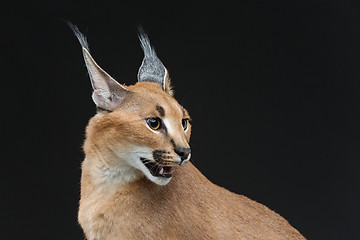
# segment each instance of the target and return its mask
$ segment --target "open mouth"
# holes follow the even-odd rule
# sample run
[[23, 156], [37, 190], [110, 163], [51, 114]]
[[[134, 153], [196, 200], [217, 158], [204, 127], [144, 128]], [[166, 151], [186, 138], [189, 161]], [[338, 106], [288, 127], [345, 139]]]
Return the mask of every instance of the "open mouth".
[[163, 166], [155, 162], [148, 160], [149, 159], [140, 158], [144, 165], [148, 168], [150, 172], [153, 176], [158, 177], [171, 178], [174, 170], [174, 166]]

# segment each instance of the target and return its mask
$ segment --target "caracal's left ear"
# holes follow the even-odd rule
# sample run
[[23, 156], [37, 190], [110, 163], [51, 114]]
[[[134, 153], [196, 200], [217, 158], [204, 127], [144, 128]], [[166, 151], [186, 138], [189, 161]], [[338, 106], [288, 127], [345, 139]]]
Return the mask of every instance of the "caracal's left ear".
[[131, 92], [120, 84], [101, 68], [94, 60], [90, 54], [88, 44], [85, 37], [79, 30], [76, 26], [68, 22], [68, 25], [72, 28], [82, 47], [83, 55], [90, 79], [93, 90], [92, 98], [97, 107], [103, 110], [112, 111], [116, 109], [124, 98]]
[[144, 58], [138, 72], [138, 82], [147, 81], [158, 83], [163, 89], [163, 90], [173, 96], [173, 91], [171, 86], [170, 79], [169, 75], [167, 70], [158, 57], [155, 51], [151, 45], [148, 37], [141, 27], [139, 27], [139, 37], [141, 44], [141, 46], [144, 52]]

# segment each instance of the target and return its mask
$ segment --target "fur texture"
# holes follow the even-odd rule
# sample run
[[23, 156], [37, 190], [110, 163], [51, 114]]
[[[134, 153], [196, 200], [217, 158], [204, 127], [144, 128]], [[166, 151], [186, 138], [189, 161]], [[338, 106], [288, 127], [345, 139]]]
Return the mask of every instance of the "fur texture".
[[170, 84], [170, 78], [167, 70], [158, 57], [155, 51], [151, 45], [149, 39], [147, 35], [141, 27], [139, 27], [139, 38], [142, 48], [144, 52], [144, 58], [138, 72], [138, 82], [145, 81], [155, 82], [161, 85], [165, 91], [172, 95], [172, 88]]
[[186, 110], [173, 98], [167, 71], [152, 48], [146, 35], [142, 34], [140, 38], [145, 56], [139, 71], [139, 83], [125, 87], [117, 82], [96, 64], [89, 52], [85, 37], [73, 26], [75, 33], [83, 47], [84, 58], [94, 88], [93, 99], [97, 107], [107, 110], [100, 111], [90, 120], [86, 130], [86, 139], [84, 145], [85, 159], [82, 164], [81, 195], [78, 219], [88, 240], [151, 239], [193, 239], [305, 239], [302, 235], [280, 216], [266, 207], [243, 196], [235, 194], [210, 182], [189, 162], [191, 152], [189, 144], [191, 132], [190, 116]]
[[234, 194], [223, 188], [217, 186], [208, 181], [190, 162], [179, 168], [174, 172], [173, 178], [166, 186], [161, 186], [151, 183], [145, 177], [131, 183], [122, 185], [113, 185], [106, 188], [94, 185], [87, 173], [92, 167], [85, 161], [83, 165], [82, 190], [82, 197], [80, 203], [79, 219], [88, 239], [106, 239], [110, 240], [127, 239], [166, 239], [170, 240], [179, 239], [196, 239], [200, 240], [211, 239], [278, 239], [304, 239], [299, 232], [280, 216], [266, 207], [243, 196]]

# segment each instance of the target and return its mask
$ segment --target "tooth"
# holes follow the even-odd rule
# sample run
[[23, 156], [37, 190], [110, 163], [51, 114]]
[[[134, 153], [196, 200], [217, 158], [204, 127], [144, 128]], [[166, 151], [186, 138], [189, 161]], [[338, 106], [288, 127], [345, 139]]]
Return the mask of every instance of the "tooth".
[[163, 174], [164, 170], [162, 167], [159, 172], [159, 174]]

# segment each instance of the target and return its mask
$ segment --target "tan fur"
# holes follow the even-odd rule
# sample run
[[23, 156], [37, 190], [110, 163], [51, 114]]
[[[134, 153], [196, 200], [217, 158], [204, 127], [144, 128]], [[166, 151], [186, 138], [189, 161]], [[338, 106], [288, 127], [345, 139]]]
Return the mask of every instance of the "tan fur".
[[[118, 109], [112, 112], [99, 113], [90, 120], [86, 132], [86, 140], [84, 146], [86, 157], [82, 165], [81, 196], [79, 214], [79, 221], [88, 240], [151, 239], [290, 239], [305, 239], [302, 235], [280, 216], [266, 207], [243, 196], [235, 194], [210, 182], [189, 162], [182, 167], [177, 166], [170, 182], [164, 186], [158, 185], [146, 179], [139, 170], [133, 169], [135, 178], [130, 181], [119, 183], [115, 182], [117, 172], [112, 170], [127, 166], [119, 160], [134, 149], [134, 146], [145, 146], [152, 149], [164, 149], [168, 151], [170, 160], [176, 157], [169, 139], [173, 139], [177, 145], [187, 146], [190, 139], [191, 125], [185, 133], [181, 125], [181, 119], [189, 116], [170, 94], [164, 91], [158, 84], [150, 82], [140, 82], [135, 85], [126, 87], [131, 93], [121, 104]], [[175, 126], [172, 131], [176, 133], [168, 136], [151, 131], [146, 125], [145, 119], [150, 116], [159, 116], [155, 105], [161, 105], [165, 111], [165, 116]]]

